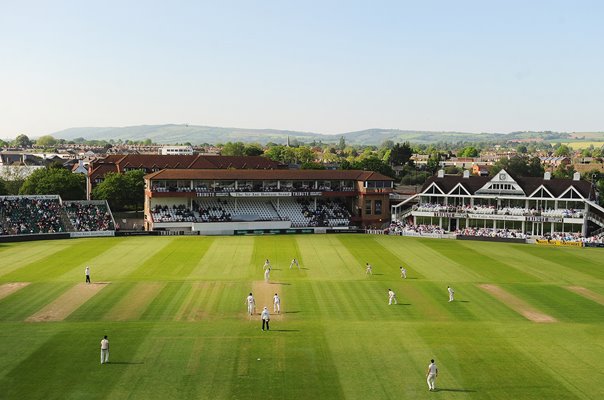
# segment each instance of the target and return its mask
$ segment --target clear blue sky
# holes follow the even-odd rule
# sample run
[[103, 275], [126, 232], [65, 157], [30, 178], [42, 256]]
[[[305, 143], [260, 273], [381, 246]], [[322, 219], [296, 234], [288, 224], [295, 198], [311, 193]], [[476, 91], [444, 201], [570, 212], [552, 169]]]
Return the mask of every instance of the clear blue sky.
[[48, 1], [0, 0], [0, 139], [24, 133], [34, 137], [70, 127], [179, 123], [234, 127], [288, 129], [332, 134], [371, 128], [488, 132], [506, 132], [518, 130], [604, 131], [604, 1], [328, 1], [112, 1]]

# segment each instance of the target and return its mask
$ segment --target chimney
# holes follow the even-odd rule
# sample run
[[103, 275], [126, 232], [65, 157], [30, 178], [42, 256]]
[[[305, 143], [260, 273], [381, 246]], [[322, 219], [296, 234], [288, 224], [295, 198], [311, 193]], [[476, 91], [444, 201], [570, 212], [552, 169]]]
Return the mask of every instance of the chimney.
[[550, 180], [551, 178], [551, 172], [547, 171], [544, 174], [544, 180]]
[[437, 177], [440, 178], [444, 178], [444, 171], [445, 170], [442, 169], [438, 170], [438, 172]]
[[580, 179], [580, 174], [579, 172], [575, 172], [573, 175], [573, 181], [579, 181]]
[[470, 174], [470, 171], [468, 170], [464, 170], [463, 174], [463, 178], [469, 178]]

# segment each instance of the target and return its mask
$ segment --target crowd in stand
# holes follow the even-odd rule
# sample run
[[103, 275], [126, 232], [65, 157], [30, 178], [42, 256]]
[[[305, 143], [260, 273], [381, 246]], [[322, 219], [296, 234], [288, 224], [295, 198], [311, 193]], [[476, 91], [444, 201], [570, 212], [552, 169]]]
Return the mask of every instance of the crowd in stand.
[[57, 233], [65, 231], [65, 227], [61, 219], [61, 205], [58, 198], [48, 199], [24, 197], [4, 198], [0, 201], [0, 224], [2, 227], [0, 231], [1, 235], [33, 234], [42, 233]]
[[64, 202], [64, 206], [70, 221], [76, 231], [100, 231], [113, 230], [115, 229], [112, 217], [106, 205], [102, 204], [96, 204], [81, 202]]
[[232, 218], [231, 214], [222, 206], [226, 207], [228, 202], [226, 200], [216, 199], [218, 206], [204, 207], [200, 206], [200, 204], [195, 201], [193, 203], [193, 210], [197, 212], [202, 223], [203, 222], [230, 222]]
[[390, 225], [385, 231], [389, 234], [398, 235], [410, 234], [414, 235], [442, 235], [447, 233], [445, 230], [437, 225], [424, 224], [420, 224], [416, 225], [411, 223], [407, 223], [402, 221], [393, 221]]
[[555, 232], [552, 234], [547, 234], [540, 238], [542, 240], [554, 241], [571, 242], [596, 243], [604, 243], [604, 233], [603, 233], [589, 237], [584, 237], [581, 233], [565, 232], [566, 233], [559, 232]]
[[475, 214], [498, 215], [531, 216], [537, 216], [539, 215], [551, 217], [578, 218], [584, 217], [582, 211], [573, 209], [552, 209], [538, 210], [533, 208], [513, 207], [507, 207], [497, 208], [493, 205], [489, 206], [485, 205], [459, 205], [459, 206], [428, 203], [423, 203], [413, 207], [413, 209], [422, 212], [439, 212], [462, 213]]
[[347, 226], [349, 223], [350, 213], [342, 202], [337, 200], [317, 200], [316, 209], [313, 207], [310, 200], [298, 198], [296, 201], [301, 206], [302, 214], [309, 219], [308, 226], [318, 227], [331, 226]]
[[509, 229], [501, 229], [485, 228], [481, 228], [467, 227], [469, 228], [459, 229], [455, 231], [455, 235], [466, 236], [486, 237], [499, 238], [521, 239], [525, 239], [529, 236], [517, 230]]
[[[152, 211], [152, 217], [154, 222], [194, 222], [198, 223], [205, 222], [230, 222], [232, 218], [231, 214], [226, 211], [222, 206], [203, 207], [195, 201], [193, 203], [193, 210], [183, 205], [170, 206], [164, 205], [156, 205]], [[222, 200], [217, 199], [218, 203], [222, 205]]]

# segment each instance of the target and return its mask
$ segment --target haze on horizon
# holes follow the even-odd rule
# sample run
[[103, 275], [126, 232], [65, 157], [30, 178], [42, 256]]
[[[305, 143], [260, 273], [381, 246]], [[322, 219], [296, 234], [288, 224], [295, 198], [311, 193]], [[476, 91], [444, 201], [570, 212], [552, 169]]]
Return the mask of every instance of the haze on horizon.
[[296, 2], [263, 1], [197, 2], [89, 2], [7, 0], [0, 5], [0, 138], [12, 138], [22, 133], [35, 137], [72, 127], [117, 126], [181, 123], [225, 127], [283, 129], [321, 133], [340, 133], [371, 128], [438, 131], [507, 132], [523, 130], [582, 131], [604, 131], [603, 96], [604, 80], [603, 23], [604, 3], [596, 1], [424, 1], [318, 1]]

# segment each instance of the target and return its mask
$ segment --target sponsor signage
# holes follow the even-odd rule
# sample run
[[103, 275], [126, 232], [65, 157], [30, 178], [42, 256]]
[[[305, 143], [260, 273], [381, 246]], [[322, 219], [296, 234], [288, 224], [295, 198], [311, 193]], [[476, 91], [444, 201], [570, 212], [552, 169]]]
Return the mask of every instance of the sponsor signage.
[[434, 217], [438, 217], [453, 218], [457, 217], [457, 214], [453, 213], [443, 212], [435, 212], [434, 215]]
[[69, 233], [70, 237], [74, 238], [91, 237], [104, 237], [115, 236], [115, 231], [85, 231], [83, 232], [71, 232]]
[[505, 215], [487, 214], [468, 214], [468, 218], [473, 219], [499, 220], [514, 221], [524, 221], [526, 217], [522, 216]]
[[235, 197], [291, 197], [293, 193], [289, 192], [232, 192], [231, 191], [230, 196]]
[[313, 234], [315, 229], [251, 229], [249, 230], [235, 230], [233, 235], [254, 235], [275, 234]]
[[550, 222], [559, 223], [563, 222], [563, 218], [559, 217], [554, 217], [534, 216], [527, 216], [525, 221], [532, 222]]
[[197, 192], [196, 195], [196, 197], [228, 197], [229, 195], [229, 193], [221, 192]]
[[318, 191], [299, 191], [297, 192], [291, 192], [291, 195], [296, 197], [313, 196], [321, 196], [322, 194], [322, 192]]
[[556, 246], [575, 247], [583, 247], [583, 242], [568, 242], [560, 240], [547, 240], [539, 239], [541, 240], [536, 240], [536, 244], [540, 245], [551, 246]]

